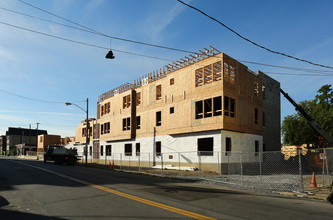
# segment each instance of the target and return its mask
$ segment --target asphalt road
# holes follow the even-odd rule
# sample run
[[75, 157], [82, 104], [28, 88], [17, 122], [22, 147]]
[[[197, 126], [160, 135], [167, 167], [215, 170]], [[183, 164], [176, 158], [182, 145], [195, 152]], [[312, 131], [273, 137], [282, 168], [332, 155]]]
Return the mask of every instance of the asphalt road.
[[56, 165], [51, 163], [47, 164], [37, 161], [20, 160], [0, 157], [0, 219], [192, 219], [329, 219], [333, 219], [333, 205], [323, 202], [253, 193], [227, 189], [211, 185], [201, 185], [194, 182], [187, 182], [180, 180], [147, 176], [102, 169], [97, 169], [75, 166]]

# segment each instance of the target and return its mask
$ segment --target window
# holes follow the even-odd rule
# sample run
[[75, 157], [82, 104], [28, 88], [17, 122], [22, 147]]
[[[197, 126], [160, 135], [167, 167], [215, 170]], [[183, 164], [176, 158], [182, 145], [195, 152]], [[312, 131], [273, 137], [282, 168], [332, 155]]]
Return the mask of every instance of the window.
[[110, 133], [110, 122], [106, 122], [108, 123], [101, 124], [101, 134], [105, 134]]
[[159, 141], [157, 141], [155, 147], [156, 145], [156, 156], [161, 156], [161, 142]]
[[232, 145], [231, 138], [230, 137], [226, 137], [226, 141], [225, 146], [226, 146], [225, 151], [225, 156], [230, 156], [231, 155]]
[[82, 137], [85, 137], [86, 135], [86, 128], [82, 128]]
[[103, 156], [103, 145], [101, 145], [100, 148], [101, 156]]
[[89, 155], [92, 156], [92, 147], [90, 145], [89, 150]]
[[213, 99], [213, 103], [214, 109], [213, 116], [217, 116], [222, 115], [222, 97], [220, 96], [218, 97], [214, 97]]
[[196, 119], [200, 119], [203, 118], [203, 101], [197, 101], [195, 104], [195, 117]]
[[205, 100], [204, 101], [204, 116], [205, 118], [210, 117], [212, 117], [212, 99], [207, 99]]
[[130, 122], [130, 118], [128, 118], [126, 119], [127, 123], [127, 130], [130, 130], [130, 125], [131, 127]]
[[111, 145], [106, 145], [106, 156], [111, 156], [112, 152], [112, 150]]
[[195, 86], [198, 87], [205, 85], [221, 80], [221, 61], [218, 61], [218, 62], [211, 64], [201, 68], [195, 70]]
[[125, 156], [132, 156], [132, 144], [125, 144], [125, 150], [124, 148], [125, 152]]
[[256, 140], [255, 143], [255, 156], [258, 156], [259, 154], [259, 141]]
[[255, 124], [258, 124], [258, 110], [259, 109], [255, 108], [254, 115], [255, 120], [254, 121]]
[[105, 115], [104, 114], [104, 105], [102, 105], [101, 108], [101, 116]]
[[130, 117], [128, 118], [124, 118], [123, 121], [123, 131], [130, 130]]
[[136, 156], [140, 156], [140, 143], [136, 143]]
[[213, 156], [213, 138], [199, 138], [197, 144], [198, 142], [198, 149], [197, 147], [198, 155], [201, 156]]
[[224, 61], [223, 66], [224, 64], [224, 81], [226, 82], [230, 82], [228, 83], [234, 84], [235, 80], [236, 73], [235, 72], [235, 67], [229, 63], [226, 62], [228, 61]]
[[141, 125], [141, 121], [140, 116], [137, 116], [136, 119], [136, 129], [140, 129]]
[[259, 83], [258, 82], [254, 82], [254, 92], [255, 96], [258, 96], [259, 94]]
[[136, 106], [140, 105], [141, 103], [141, 94], [139, 91], [136, 95]]
[[124, 96], [123, 99], [123, 109], [130, 107], [131, 102], [131, 98], [130, 95], [126, 95], [128, 96]]
[[174, 85], [174, 78], [171, 78], [170, 81], [170, 85]]
[[43, 136], [40, 136], [40, 142], [43, 142]]
[[161, 126], [161, 111], [157, 112], [156, 113], [156, 126]]
[[225, 96], [224, 99], [224, 115], [226, 116], [235, 117], [235, 99], [231, 98]]
[[174, 114], [174, 107], [170, 107], [170, 114]]
[[156, 100], [160, 100], [162, 96], [162, 89], [161, 85], [157, 85], [159, 86], [156, 86]]

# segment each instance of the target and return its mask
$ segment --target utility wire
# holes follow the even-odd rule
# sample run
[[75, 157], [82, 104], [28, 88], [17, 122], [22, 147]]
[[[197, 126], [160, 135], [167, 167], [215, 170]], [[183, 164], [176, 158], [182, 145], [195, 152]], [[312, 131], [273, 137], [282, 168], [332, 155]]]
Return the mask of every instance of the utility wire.
[[276, 72], [264, 71], [260, 71], [266, 74], [284, 75], [297, 76], [333, 76], [332, 74], [312, 74], [296, 73], [288, 73]]
[[180, 52], [190, 53], [194, 53], [195, 52], [180, 49], [163, 46], [159, 45], [142, 42], [128, 39], [117, 37], [105, 34], [88, 27], [80, 24], [76, 22], [70, 20], [64, 17], [60, 16], [48, 11], [38, 7], [26, 2], [21, 0], [16, 0], [20, 2], [43, 12], [51, 15], [66, 21], [76, 25], [87, 30], [91, 31], [91, 33], [95, 33], [96, 34], [114, 39], [115, 39], [128, 42], [154, 47], [165, 49], [172, 50]]
[[285, 53], [279, 52], [280, 51], [275, 51], [259, 44], [243, 36], [223, 23], [216, 19], [211, 16], [210, 16], [201, 10], [184, 2], [180, 0], [176, 0], [179, 2], [184, 5], [193, 9], [201, 13], [202, 14], [218, 23], [244, 40], [249, 42], [254, 45], [267, 51], [272, 53], [281, 55], [289, 58], [294, 59], [298, 61], [304, 62], [315, 66], [319, 66], [324, 68], [333, 69], [333, 67], [316, 63], [303, 59], [292, 56]]
[[[3, 24], [12, 27], [35, 33], [46, 36], [62, 40], [70, 42], [88, 46], [102, 49], [106, 49], [109, 50], [110, 48], [105, 47], [92, 44], [74, 40], [57, 36], [34, 30], [18, 26], [3, 22], [0, 21], [0, 24]], [[140, 56], [149, 58], [162, 60], [171, 62], [175, 61], [169, 59], [156, 57], [154, 56], [150, 56], [142, 54], [134, 53], [126, 51], [116, 49], [112, 49], [113, 51], [117, 51], [118, 52], [123, 53]]]
[[[48, 103], [64, 104], [66, 102], [55, 101], [51, 101], [43, 100], [32, 98], [27, 97], [16, 94], [0, 89], [1, 92], [6, 93], [13, 96], [19, 97], [25, 99], [39, 102]], [[86, 102], [84, 101], [80, 100], [82, 101], [77, 101], [71, 103], [75, 103]]]
[[[85, 29], [79, 28], [61, 23], [56, 22], [45, 19], [31, 15], [12, 10], [6, 8], [0, 7], [0, 9], [8, 11], [14, 13], [29, 17], [47, 22], [59, 25], [73, 29], [79, 30], [85, 32], [99, 35], [106, 36], [108, 35], [103, 34], [99, 34], [94, 31], [90, 31]], [[299, 71], [311, 72], [316, 73], [333, 73], [333, 71], [325, 70], [318, 70], [312, 69], [300, 68], [284, 66], [275, 65], [269, 64], [265, 64], [251, 61], [239, 60], [240, 62], [253, 64], [272, 67], [278, 68], [289, 69]], [[176, 60], [171, 60], [162, 58], [149, 56], [141, 54], [140, 54], [149, 58], [151, 58], [163, 60], [174, 62]], [[135, 54], [130, 52], [124, 51], [122, 51], [133, 55], [139, 55], [139, 54]], [[179, 50], [181, 49], [173, 48], [172, 49]], [[106, 49], [106, 47], [102, 47], [104, 49]], [[101, 48], [99, 45], [98, 48]], [[63, 38], [59, 38], [62, 39], [63, 41]], [[193, 53], [195, 52], [190, 52]]]

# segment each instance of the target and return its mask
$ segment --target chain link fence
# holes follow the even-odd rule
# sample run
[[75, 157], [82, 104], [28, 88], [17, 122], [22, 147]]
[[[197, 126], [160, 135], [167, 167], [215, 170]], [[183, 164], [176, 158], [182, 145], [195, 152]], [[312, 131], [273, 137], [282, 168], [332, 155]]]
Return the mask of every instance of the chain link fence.
[[[174, 177], [186, 179], [210, 181], [219, 184], [226, 184], [259, 191], [302, 191], [311, 186], [313, 172], [316, 176], [316, 179], [319, 186], [328, 186], [332, 183], [333, 165], [333, 148], [320, 149], [303, 151], [283, 152], [279, 151], [275, 152], [193, 152], [149, 153], [136, 152], [132, 153], [112, 153], [101, 155], [97, 152], [88, 152], [87, 163], [93, 163], [102, 164], [111, 169], [117, 169], [132, 172], [148, 173], [154, 175]], [[85, 163], [86, 158], [83, 152], [80, 152], [81, 163]]]

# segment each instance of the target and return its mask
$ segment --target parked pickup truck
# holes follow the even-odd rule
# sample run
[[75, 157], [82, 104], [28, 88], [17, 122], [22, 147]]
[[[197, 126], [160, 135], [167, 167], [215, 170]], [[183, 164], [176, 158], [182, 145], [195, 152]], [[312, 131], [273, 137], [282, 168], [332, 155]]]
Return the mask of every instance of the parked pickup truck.
[[53, 161], [57, 164], [61, 164], [65, 163], [70, 165], [74, 165], [78, 161], [77, 150], [75, 149], [68, 149], [63, 146], [57, 145], [49, 145], [45, 154], [44, 155], [44, 160], [45, 164], [47, 161]]

